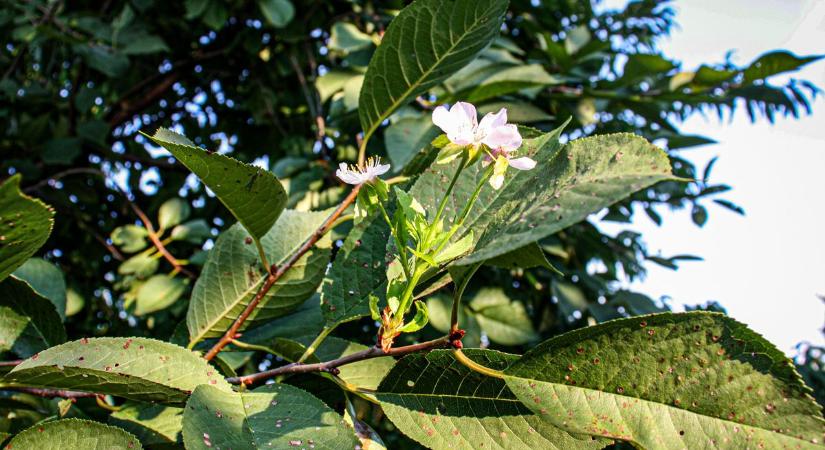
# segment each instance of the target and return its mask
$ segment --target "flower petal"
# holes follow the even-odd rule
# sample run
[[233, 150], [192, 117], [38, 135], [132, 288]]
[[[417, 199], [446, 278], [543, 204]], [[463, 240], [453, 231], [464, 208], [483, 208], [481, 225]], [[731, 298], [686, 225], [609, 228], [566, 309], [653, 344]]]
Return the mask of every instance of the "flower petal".
[[447, 107], [443, 106], [439, 106], [433, 111], [432, 118], [433, 123], [438, 127], [444, 132], [448, 134], [452, 132], [456, 127], [454, 123], [452, 113], [451, 115]]
[[512, 151], [518, 149], [522, 143], [522, 138], [516, 126], [511, 124], [495, 127], [485, 136], [482, 142], [489, 147], [493, 149], [499, 149], [507, 151]]
[[509, 165], [514, 168], [520, 170], [529, 170], [533, 169], [536, 165], [536, 161], [528, 157], [521, 157], [519, 158], [514, 158], [509, 160]]
[[477, 116], [477, 112], [475, 106], [470, 103], [464, 102], [458, 102], [451, 108], [450, 113], [456, 116], [460, 116], [461, 117], [475, 129], [478, 125]]
[[336, 176], [342, 181], [348, 184], [358, 185], [362, 183], [362, 181], [359, 173], [347, 167], [347, 163], [339, 163], [339, 169], [336, 170]]
[[379, 164], [374, 168], [372, 172], [373, 176], [378, 176], [383, 174], [389, 171], [392, 165], [388, 164]]
[[495, 128], [506, 125], [507, 121], [507, 113], [506, 108], [502, 108], [496, 113], [488, 113], [483, 117], [478, 126], [478, 132], [483, 135], [489, 134]]
[[503, 184], [504, 178], [509, 162], [507, 158], [502, 155], [500, 155], [496, 158], [493, 169], [493, 174], [489, 181], [492, 187], [496, 190], [500, 189]]

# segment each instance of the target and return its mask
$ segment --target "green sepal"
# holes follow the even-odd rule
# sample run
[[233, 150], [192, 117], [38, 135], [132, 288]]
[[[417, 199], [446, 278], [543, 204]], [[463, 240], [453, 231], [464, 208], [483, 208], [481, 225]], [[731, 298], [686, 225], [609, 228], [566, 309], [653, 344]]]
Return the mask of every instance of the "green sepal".
[[436, 164], [447, 164], [451, 162], [460, 156], [470, 146], [462, 145], [458, 145], [450, 142], [443, 147], [438, 154], [436, 158]]

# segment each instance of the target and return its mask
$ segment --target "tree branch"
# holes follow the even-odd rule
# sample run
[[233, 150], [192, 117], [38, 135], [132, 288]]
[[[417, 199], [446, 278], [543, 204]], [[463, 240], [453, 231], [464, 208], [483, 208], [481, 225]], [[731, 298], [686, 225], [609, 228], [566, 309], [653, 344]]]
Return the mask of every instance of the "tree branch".
[[2, 390], [12, 390], [31, 394], [48, 398], [60, 397], [69, 399], [80, 398], [93, 398], [102, 394], [87, 392], [82, 392], [65, 390], [42, 388], [38, 388], [18, 386], [3, 386]]
[[404, 356], [412, 353], [427, 352], [435, 349], [452, 347], [460, 348], [460, 340], [464, 333], [462, 329], [458, 332], [433, 340], [411, 345], [391, 348], [387, 351], [382, 350], [380, 346], [373, 346], [368, 349], [325, 362], [309, 364], [301, 363], [293, 363], [273, 369], [245, 376], [227, 378], [228, 383], [250, 385], [279, 375], [303, 373], [323, 372], [335, 375], [339, 373], [338, 367], [357, 362], [380, 357], [395, 356]]
[[207, 360], [211, 360], [227, 345], [237, 338], [241, 327], [264, 297], [277, 281], [308, 251], [313, 247], [315, 243], [329, 231], [338, 218], [355, 200], [360, 189], [360, 185], [354, 187], [350, 193], [311, 236], [279, 267], [272, 266], [266, 280], [253, 299], [238, 317], [224, 335], [203, 357]]
[[144, 212], [133, 202], [126, 195], [126, 198], [131, 208], [143, 223], [147, 231], [149, 238], [161, 254], [174, 268], [176, 270], [193, 280], [197, 278], [195, 274], [185, 268], [183, 264], [168, 251], [163, 243], [160, 239], [150, 220]]

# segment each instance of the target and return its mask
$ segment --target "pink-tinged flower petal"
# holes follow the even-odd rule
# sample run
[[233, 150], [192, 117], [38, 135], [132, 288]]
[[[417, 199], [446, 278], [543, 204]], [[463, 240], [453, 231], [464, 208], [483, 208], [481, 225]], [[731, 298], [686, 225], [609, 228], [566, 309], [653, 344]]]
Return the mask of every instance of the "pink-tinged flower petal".
[[493, 149], [500, 149], [508, 152], [518, 149], [522, 143], [522, 138], [516, 126], [511, 124], [495, 127], [490, 133], [485, 136], [482, 142], [489, 147]]
[[520, 170], [529, 170], [533, 169], [536, 165], [536, 161], [528, 157], [522, 157], [518, 158], [510, 159], [509, 162], [510, 167]]
[[478, 133], [484, 136], [488, 135], [494, 128], [501, 126], [506, 125], [507, 121], [507, 112], [505, 108], [501, 108], [497, 113], [488, 113], [483, 117], [478, 126]]
[[457, 102], [450, 110], [451, 114], [458, 115], [462, 116], [466, 122], [470, 124], [474, 130], [478, 125], [477, 116], [477, 112], [475, 106], [469, 103], [465, 102]]

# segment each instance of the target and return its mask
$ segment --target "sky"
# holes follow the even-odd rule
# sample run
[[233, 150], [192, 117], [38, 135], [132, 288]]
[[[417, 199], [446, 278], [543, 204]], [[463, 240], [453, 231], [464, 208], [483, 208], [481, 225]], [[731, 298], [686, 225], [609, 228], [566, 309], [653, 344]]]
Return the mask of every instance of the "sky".
[[[739, 110], [732, 121], [696, 115], [680, 126], [683, 132], [713, 137], [719, 143], [680, 151], [701, 169], [710, 158], [718, 156], [710, 181], [732, 185], [733, 190], [722, 195], [745, 208], [744, 218], [708, 202], [709, 220], [702, 229], [691, 223], [689, 209], [672, 213], [663, 209], [664, 225], [659, 228], [639, 209], [632, 225], [601, 224], [605, 231], [631, 229], [643, 233], [650, 253], [664, 256], [688, 253], [703, 257], [703, 261], [681, 263], [678, 272], [650, 264], [647, 279], [629, 286], [654, 298], [669, 296], [674, 310], [717, 299], [735, 319], [747, 324], [793, 357], [795, 345], [803, 341], [825, 345], [821, 330], [825, 324], [825, 303], [816, 296], [825, 296], [825, 99], [821, 94], [813, 104], [813, 114], [799, 119], [779, 118], [773, 126], [764, 119], [751, 124], [744, 110]], [[704, 62], [722, 62], [727, 51], [734, 50], [733, 62], [745, 66], [763, 52], [783, 47], [799, 55], [825, 54], [825, 0], [684, 0], [674, 2], [679, 26], [660, 46], [664, 54], [682, 61], [684, 70], [692, 70]], [[825, 59], [789, 76], [775, 77], [777, 84], [792, 77], [809, 80], [825, 90]], [[610, 1], [606, 4], [624, 5], [625, 1]]]

